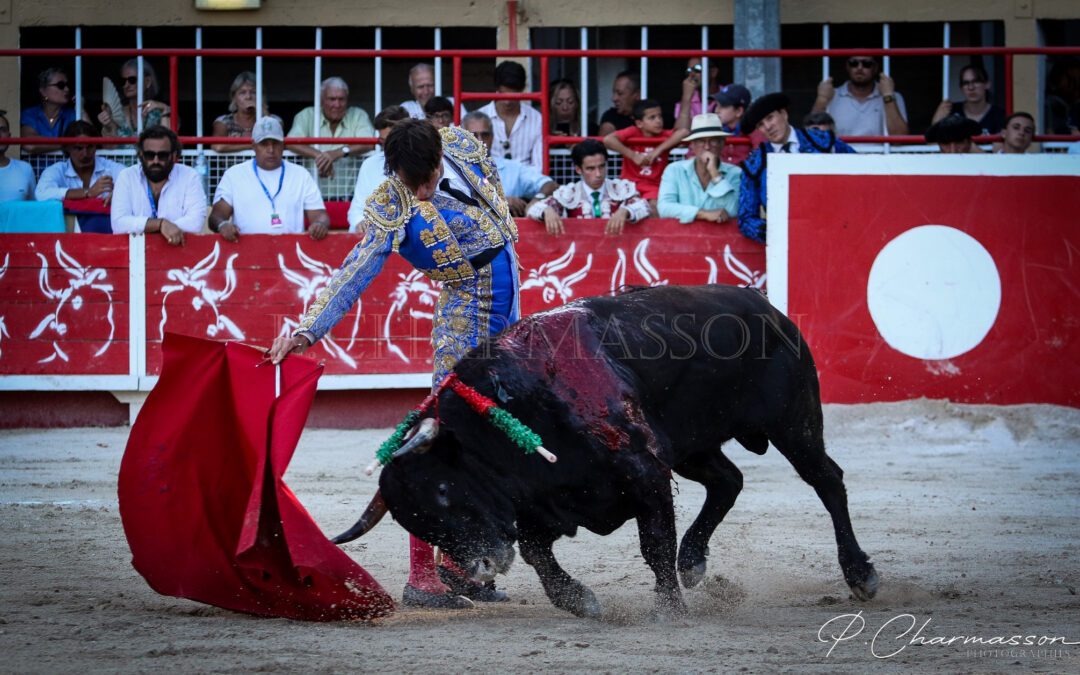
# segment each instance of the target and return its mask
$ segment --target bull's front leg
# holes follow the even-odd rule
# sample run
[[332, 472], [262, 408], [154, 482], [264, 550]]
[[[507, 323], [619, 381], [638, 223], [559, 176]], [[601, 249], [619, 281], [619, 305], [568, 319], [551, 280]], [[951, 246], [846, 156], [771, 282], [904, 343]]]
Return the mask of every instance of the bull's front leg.
[[570, 612], [578, 617], [597, 619], [601, 617], [601, 609], [600, 604], [591, 590], [570, 576], [558, 563], [551, 548], [555, 538], [532, 532], [519, 524], [519, 549], [523, 560], [536, 571], [546, 594], [554, 606]]
[[637, 519], [641, 552], [645, 561], [653, 571], [656, 577], [657, 604], [650, 618], [660, 621], [681, 616], [686, 613], [686, 607], [680, 591], [676, 571], [676, 532], [674, 510], [669, 486], [665, 483], [662, 489], [655, 493], [660, 499], [649, 500], [644, 509], [638, 514]]

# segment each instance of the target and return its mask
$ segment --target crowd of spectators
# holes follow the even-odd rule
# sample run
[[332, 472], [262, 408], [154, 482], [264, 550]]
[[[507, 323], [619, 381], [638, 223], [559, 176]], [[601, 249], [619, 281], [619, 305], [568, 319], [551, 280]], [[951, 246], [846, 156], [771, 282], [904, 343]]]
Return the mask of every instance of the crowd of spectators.
[[[233, 164], [217, 183], [207, 218], [206, 184], [199, 173], [181, 163], [178, 137], [169, 128], [171, 107], [157, 99], [160, 87], [152, 65], [132, 59], [121, 66], [118, 92], [106, 77], [104, 102], [95, 120], [71, 107], [71, 84], [65, 70], [50, 67], [38, 75], [40, 102], [21, 111], [21, 135], [53, 138], [138, 137], [136, 165], [129, 167], [97, 155], [97, 144], [30, 144], [20, 148], [27, 155], [60, 150], [64, 158], [35, 175], [29, 163], [6, 157], [7, 143], [0, 146], [0, 202], [63, 200], [77, 216], [80, 231], [157, 233], [176, 246], [205, 226], [232, 242], [247, 233], [309, 233], [315, 240], [327, 236], [329, 221], [323, 194], [353, 194], [346, 218], [352, 233], [363, 219], [364, 201], [386, 177], [380, 142], [399, 121], [412, 117], [427, 120], [438, 129], [455, 123], [455, 118], [481, 142], [498, 170], [513, 216], [537, 219], [551, 235], [563, 234], [566, 217], [601, 218], [612, 235], [647, 217], [723, 223], [736, 219], [744, 236], [764, 242], [766, 234], [766, 168], [769, 154], [855, 152], [838, 137], [907, 135], [909, 129], [906, 102], [875, 56], [854, 56], [844, 61], [848, 79], [836, 87], [830, 77], [818, 84], [816, 99], [798, 127], [792, 122], [790, 98], [778, 91], [753, 100], [747, 86], [721, 83], [715, 61], [703, 72], [701, 59], [688, 60], [680, 98], [670, 110], [663, 102], [642, 98], [638, 74], [623, 70], [612, 81], [611, 105], [591, 124], [575, 83], [564, 78], [550, 83], [548, 135], [578, 137], [595, 128], [596, 135], [571, 147], [572, 168], [580, 180], [561, 186], [542, 172], [544, 120], [532, 102], [500, 97], [472, 112], [435, 93], [435, 69], [427, 62], [414, 65], [407, 76], [411, 99], [378, 112], [373, 125], [365, 109], [350, 105], [349, 83], [337, 76], [322, 81], [318, 104], [299, 110], [288, 129], [264, 99], [259, 107], [255, 73], [239, 72], [229, 89], [229, 111], [213, 120], [212, 136], [238, 140], [211, 146], [218, 154], [253, 150], [254, 159]], [[1009, 115], [992, 101], [990, 76], [975, 61], [960, 70], [958, 84], [964, 100], [940, 102], [924, 139], [945, 154], [986, 152], [974, 138], [1001, 135], [991, 150], [997, 154], [1026, 154], [1034, 138], [1034, 117], [1022, 111]], [[493, 70], [493, 86], [500, 95], [526, 92], [526, 70], [516, 61], [502, 61]], [[326, 144], [288, 144], [289, 151], [312, 160], [318, 176], [284, 158], [285, 138], [325, 137]], [[621, 179], [608, 178], [609, 152], [622, 156]], [[6, 113], [0, 110], [0, 140], [11, 135]], [[684, 159], [671, 161], [671, 151], [686, 145]], [[665, 112], [674, 114], [674, 127], [665, 129]], [[334, 139], [372, 139], [351, 145]], [[707, 76], [707, 99], [702, 101], [702, 79]]]

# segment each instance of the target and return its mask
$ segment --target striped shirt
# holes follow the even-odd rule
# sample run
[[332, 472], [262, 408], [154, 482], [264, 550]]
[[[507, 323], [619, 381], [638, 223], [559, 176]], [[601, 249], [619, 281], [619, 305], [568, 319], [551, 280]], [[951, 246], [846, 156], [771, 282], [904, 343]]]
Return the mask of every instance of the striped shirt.
[[491, 118], [493, 130], [493, 140], [491, 148], [491, 155], [515, 160], [539, 170], [543, 168], [543, 152], [542, 148], [543, 126], [542, 115], [525, 102], [521, 104], [519, 114], [507, 139], [505, 125], [496, 113], [495, 101], [479, 109]]

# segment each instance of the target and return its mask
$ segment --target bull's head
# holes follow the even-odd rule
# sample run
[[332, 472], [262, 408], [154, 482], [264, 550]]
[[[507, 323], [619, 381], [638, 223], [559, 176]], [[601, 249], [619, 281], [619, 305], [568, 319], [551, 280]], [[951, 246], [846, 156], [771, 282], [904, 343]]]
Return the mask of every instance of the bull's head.
[[475, 581], [486, 581], [508, 570], [514, 558], [513, 544], [516, 540], [515, 511], [510, 493], [511, 485], [501, 479], [475, 454], [464, 449], [452, 430], [444, 429], [435, 433], [431, 440], [414, 447], [409, 453], [399, 457], [382, 470], [380, 481], [380, 494], [395, 519], [412, 534], [444, 551]]

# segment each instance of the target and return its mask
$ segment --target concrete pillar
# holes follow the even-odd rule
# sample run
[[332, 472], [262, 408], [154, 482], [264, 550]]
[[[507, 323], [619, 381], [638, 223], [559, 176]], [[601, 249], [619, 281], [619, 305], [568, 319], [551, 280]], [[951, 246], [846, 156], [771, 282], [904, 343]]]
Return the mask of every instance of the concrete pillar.
[[[780, 49], [780, 21], [779, 0], [735, 0], [734, 23], [734, 49]], [[755, 98], [768, 93], [782, 90], [780, 63], [780, 58], [735, 58], [734, 67], [735, 82], [744, 83]]]

